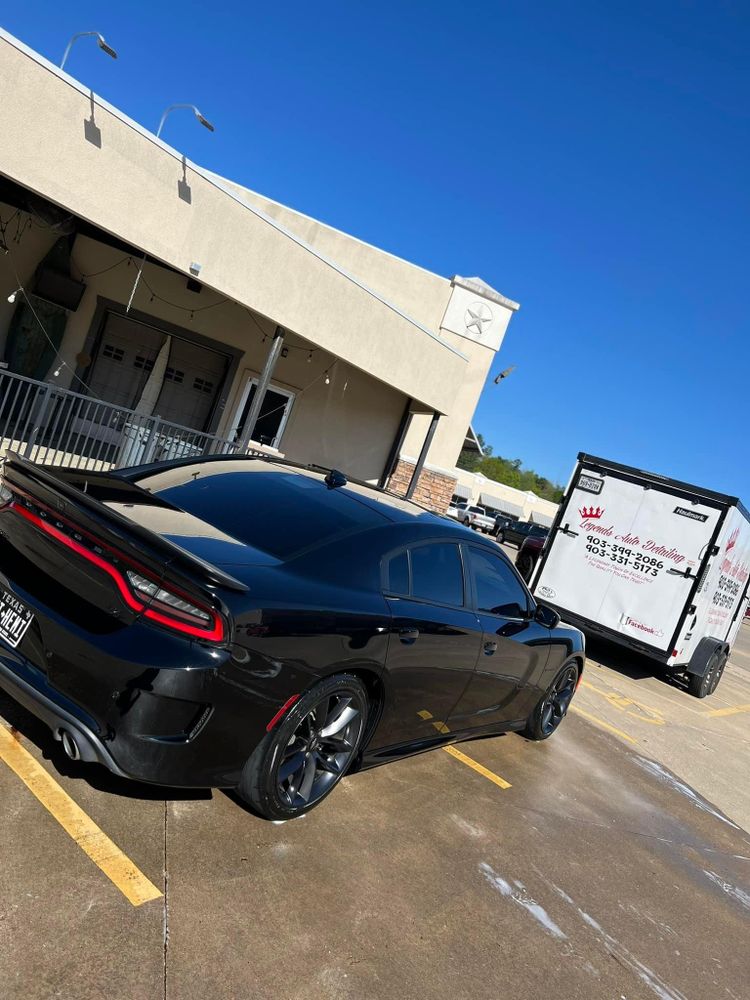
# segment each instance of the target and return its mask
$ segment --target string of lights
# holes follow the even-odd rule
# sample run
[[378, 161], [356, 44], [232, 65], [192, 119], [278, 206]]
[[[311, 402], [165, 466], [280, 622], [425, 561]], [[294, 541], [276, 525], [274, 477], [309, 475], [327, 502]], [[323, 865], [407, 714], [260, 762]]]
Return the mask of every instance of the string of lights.
[[22, 282], [10, 252], [8, 250], [7, 254], [18, 285], [17, 289], [7, 297], [9, 302], [14, 302], [18, 293], [22, 294], [26, 303], [42, 333], [54, 351], [54, 360], [58, 364], [53, 376], [58, 377], [64, 367], [69, 370], [73, 378], [90, 393], [91, 387], [82, 379], [77, 374], [66, 362], [52, 339], [49, 335], [43, 323], [35, 309], [33, 303]]
[[[145, 266], [146, 254], [140, 261], [128, 253], [108, 266], [94, 271], [85, 271], [71, 254], [71, 262], [81, 281], [100, 276], [123, 266], [140, 266], [140, 274], [136, 280], [134, 292], [141, 281], [149, 293], [149, 302], [157, 301], [171, 308], [184, 313], [192, 320], [198, 314], [233, 301], [227, 297], [221, 297], [215, 301], [202, 306], [188, 306], [174, 302], [156, 290], [145, 274]], [[17, 221], [17, 232], [12, 238], [13, 242], [20, 244], [23, 233], [33, 220], [18, 208], [6, 222], [0, 218], [0, 252], [10, 253], [5, 237], [6, 231], [13, 221]], [[312, 363], [313, 357], [320, 349], [312, 347], [286, 343], [283, 351], [300, 351], [306, 353], [308, 363]], [[262, 335], [262, 344], [273, 335], [261, 326], [256, 316], [248, 307], [241, 306]], [[26, 215], [25, 221], [21, 220], [22, 215]]]
[[[16, 289], [8, 296], [8, 302], [14, 303], [18, 294], [22, 294], [26, 303], [43, 335], [53, 350], [55, 364], [54, 377], [58, 378], [63, 369], [67, 369], [74, 380], [84, 387], [87, 392], [92, 392], [91, 388], [64, 359], [34, 307], [32, 297], [27, 291], [22, 281], [11, 252], [4, 238], [7, 228], [20, 213], [18, 210], [7, 222], [0, 219], [0, 249], [8, 257], [17, 285]], [[130, 265], [136, 262], [130, 254], [99, 271], [86, 273], [71, 257], [72, 263], [82, 280], [100, 275], [124, 264]], [[337, 363], [335, 359], [332, 364], [313, 378], [307, 385], [297, 391], [296, 396], [301, 397], [314, 385], [322, 379], [326, 385], [330, 384], [331, 372]], [[177, 305], [157, 294], [144, 276], [143, 281], [151, 296], [151, 301], [157, 299], [175, 308], [188, 311], [187, 307]], [[298, 345], [286, 345], [285, 350], [298, 350], [308, 353], [307, 361], [312, 362], [313, 355], [321, 349]], [[251, 310], [244, 306], [246, 312], [262, 335], [262, 344], [269, 338], [268, 332], [264, 330]], [[224, 298], [219, 301], [190, 311], [202, 311], [231, 300]], [[271, 416], [288, 405], [285, 403], [264, 414], [265, 417]]]

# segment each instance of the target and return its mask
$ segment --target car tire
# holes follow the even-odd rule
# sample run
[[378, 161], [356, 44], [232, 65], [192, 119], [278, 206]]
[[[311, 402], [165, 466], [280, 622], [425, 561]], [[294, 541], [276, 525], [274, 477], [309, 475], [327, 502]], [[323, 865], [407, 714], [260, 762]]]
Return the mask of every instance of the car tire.
[[532, 575], [535, 563], [532, 557], [527, 553], [522, 552], [517, 556], [515, 565], [524, 582], [528, 583]]
[[235, 791], [258, 815], [273, 820], [289, 820], [303, 815], [322, 802], [346, 773], [356, 758], [366, 730], [369, 704], [366, 688], [358, 678], [350, 674], [336, 674], [315, 685], [295, 703], [277, 726], [264, 736], [246, 763]]
[[505, 535], [503, 531], [499, 530], [496, 536], [497, 540], [499, 544], [504, 544], [505, 542]]
[[568, 663], [559, 671], [554, 680], [533, 710], [522, 733], [528, 739], [534, 741], [542, 741], [552, 736], [567, 713], [571, 701], [577, 686], [580, 670], [578, 663], [574, 661]]
[[728, 657], [725, 651], [719, 648], [712, 655], [708, 662], [706, 671], [703, 676], [692, 674], [688, 675], [688, 691], [692, 696], [703, 699], [714, 692], [723, 674]]

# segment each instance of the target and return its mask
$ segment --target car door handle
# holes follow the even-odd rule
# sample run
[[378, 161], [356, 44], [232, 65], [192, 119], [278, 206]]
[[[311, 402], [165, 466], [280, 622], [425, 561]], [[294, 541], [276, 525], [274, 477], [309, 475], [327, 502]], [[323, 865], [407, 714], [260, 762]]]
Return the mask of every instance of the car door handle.
[[399, 630], [399, 638], [402, 643], [407, 644], [411, 644], [415, 642], [419, 636], [419, 629], [412, 627], [404, 627]]
[[489, 641], [484, 643], [484, 654], [489, 656], [495, 653], [498, 647], [498, 643], [493, 641]]

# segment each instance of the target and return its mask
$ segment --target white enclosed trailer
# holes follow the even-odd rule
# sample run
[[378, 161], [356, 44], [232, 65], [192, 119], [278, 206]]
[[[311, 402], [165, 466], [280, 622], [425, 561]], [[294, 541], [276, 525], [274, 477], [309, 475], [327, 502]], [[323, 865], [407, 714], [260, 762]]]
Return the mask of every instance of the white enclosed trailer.
[[532, 593], [541, 601], [557, 610], [565, 621], [657, 660], [670, 672], [684, 674], [692, 694], [702, 698], [715, 690], [747, 607], [750, 570], [750, 516], [738, 499], [581, 453], [531, 582]]

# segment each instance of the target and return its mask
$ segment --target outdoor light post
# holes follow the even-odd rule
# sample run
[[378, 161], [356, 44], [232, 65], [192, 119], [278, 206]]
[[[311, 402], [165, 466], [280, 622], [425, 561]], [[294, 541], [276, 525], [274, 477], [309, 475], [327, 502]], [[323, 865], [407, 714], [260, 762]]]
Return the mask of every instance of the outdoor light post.
[[176, 103], [167, 107], [162, 116], [156, 134], [157, 138], [160, 137], [163, 127], [168, 116], [175, 109], [187, 108], [192, 110], [195, 116], [200, 123], [211, 132], [215, 131], [214, 125], [206, 119], [195, 105], [187, 103]]
[[70, 40], [67, 46], [60, 64], [60, 68], [63, 69], [74, 44], [79, 38], [90, 36], [96, 37], [99, 48], [114, 59], [117, 59], [117, 52], [108, 44], [100, 33], [95, 31], [87, 31], [74, 34]]

